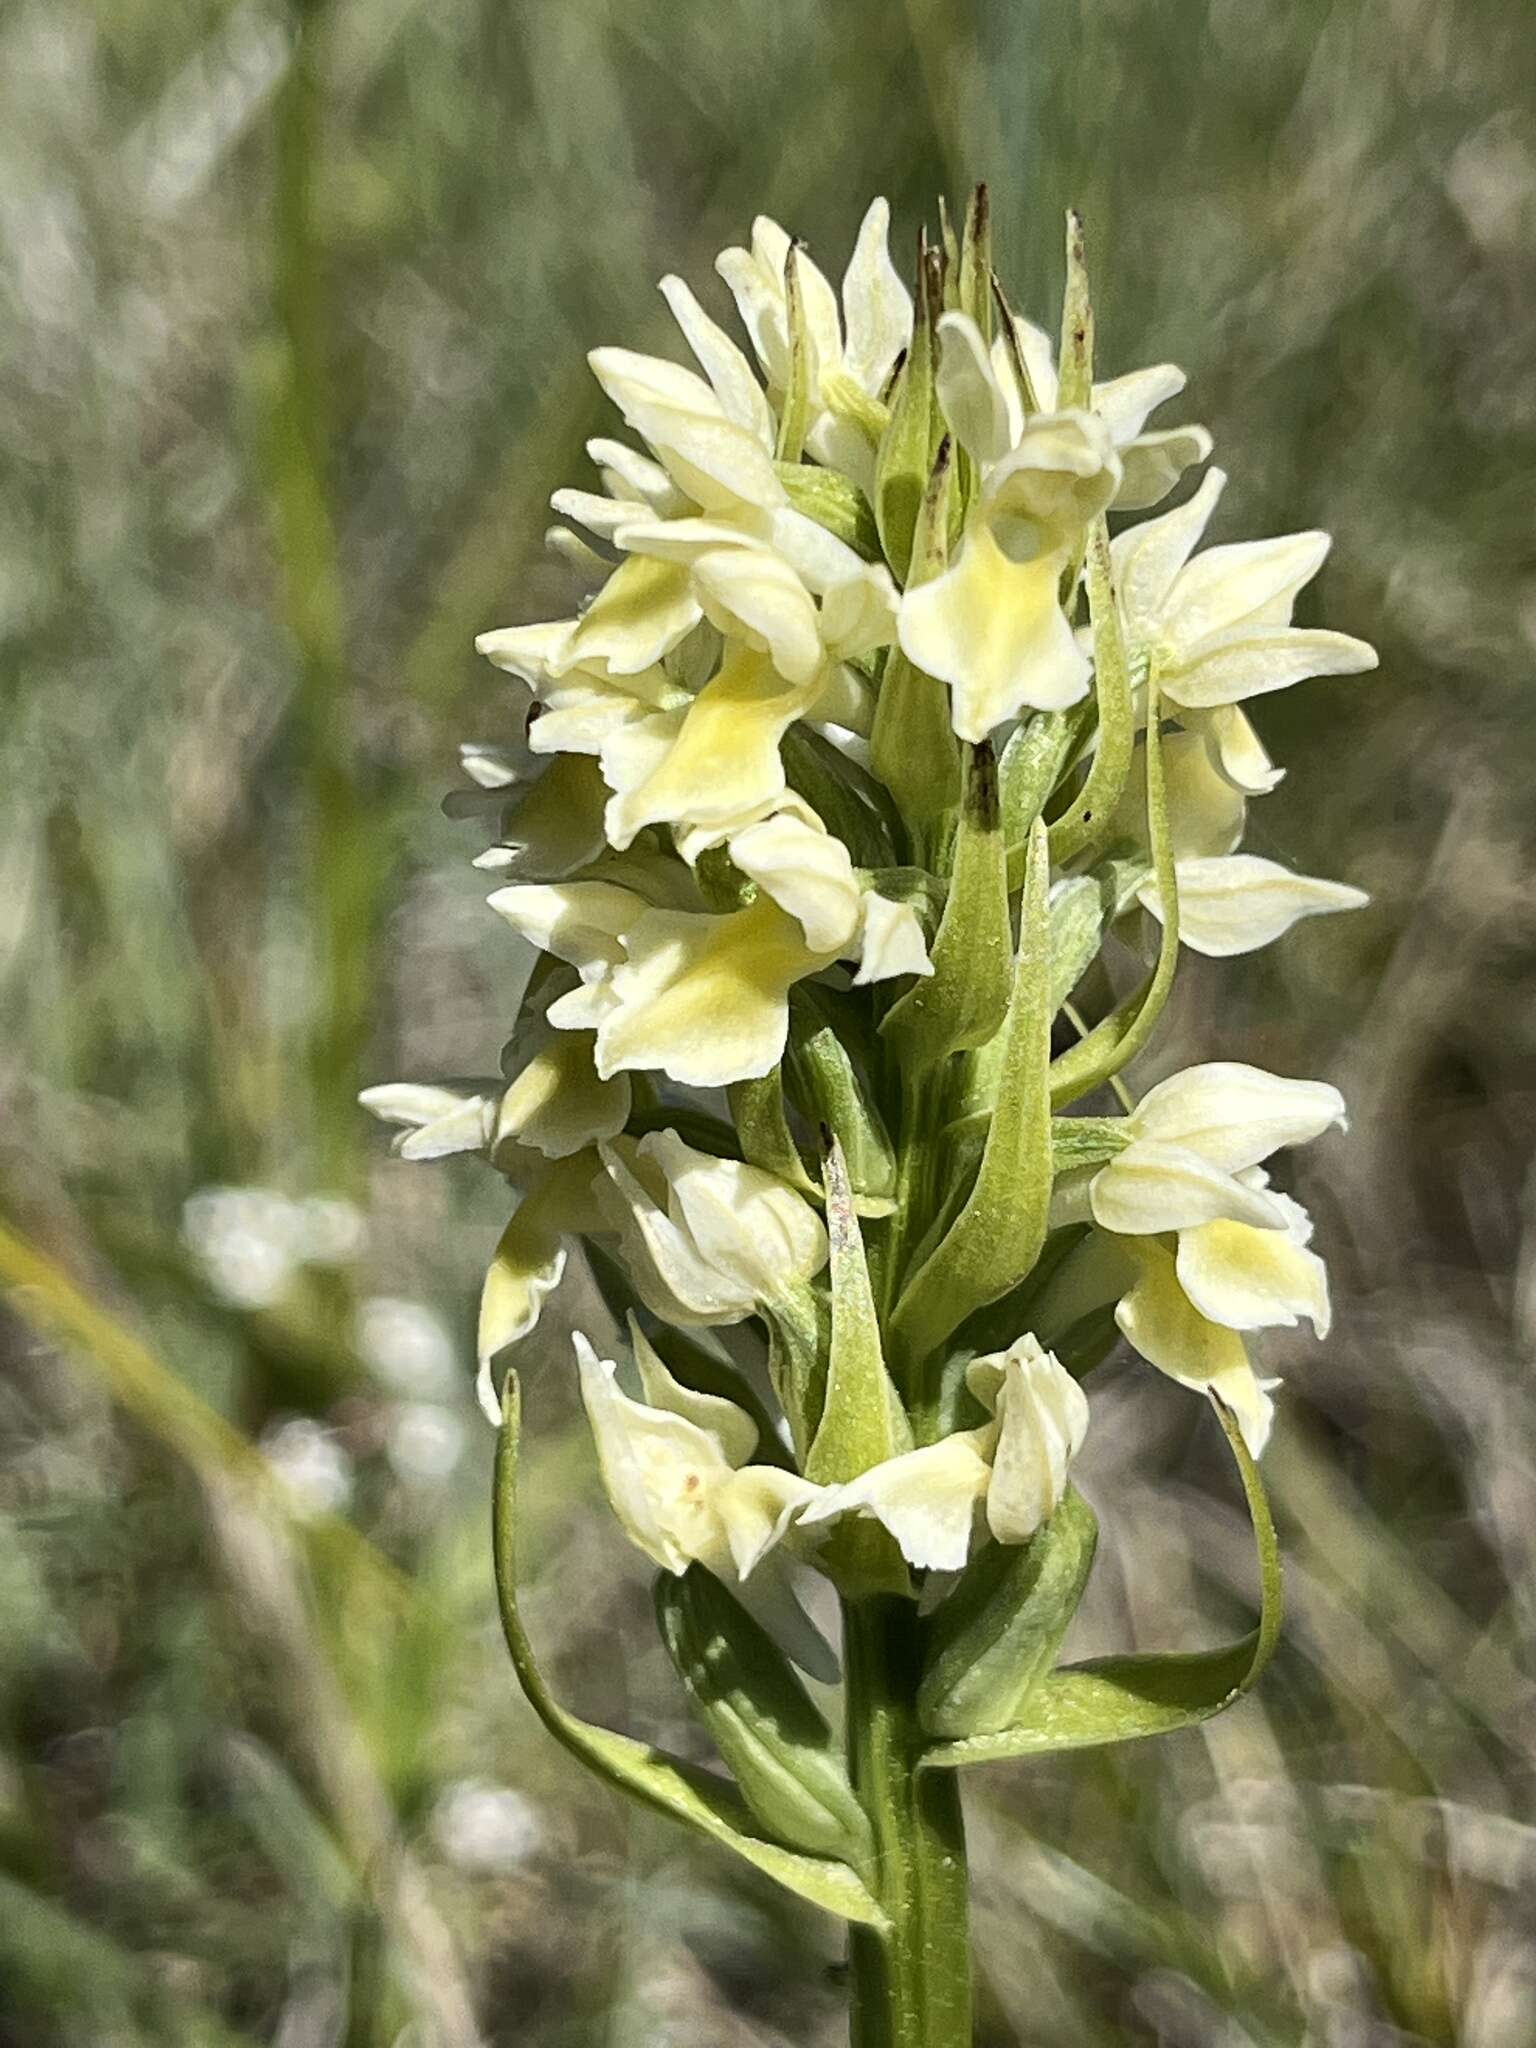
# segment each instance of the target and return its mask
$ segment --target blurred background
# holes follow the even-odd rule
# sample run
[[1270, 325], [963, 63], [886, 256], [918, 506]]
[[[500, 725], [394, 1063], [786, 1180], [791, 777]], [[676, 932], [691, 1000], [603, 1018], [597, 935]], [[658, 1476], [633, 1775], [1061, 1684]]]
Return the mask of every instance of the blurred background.
[[[460, 742], [503, 738], [513, 696], [470, 652], [473, 632], [566, 609], [565, 574], [541, 548], [550, 489], [585, 479], [582, 441], [606, 422], [582, 353], [600, 340], [672, 349], [654, 281], [676, 268], [724, 312], [710, 260], [766, 209], [838, 273], [869, 195], [888, 193], [904, 250], [936, 194], [987, 176], [1015, 300], [1054, 322], [1064, 205], [1086, 212], [1106, 371], [1174, 358], [1231, 474], [1220, 538], [1324, 525], [1338, 540], [1302, 614], [1374, 640], [1381, 671], [1264, 699], [1257, 722], [1290, 777], [1255, 810], [1254, 848], [1369, 887], [1374, 906], [1231, 964], [1192, 960], [1163, 1058], [1242, 1057], [1343, 1085], [1355, 1120], [1303, 1169], [1340, 1297], [1334, 1338], [1267, 1346], [1288, 1393], [1267, 1468], [1290, 1561], [1287, 1642], [1255, 1701], [1167, 1743], [978, 1773], [969, 1781], [986, 2042], [1523, 2048], [1536, 2036], [1535, 1289], [1530, 1164], [1536, 1127], [1535, 697], [1536, 42], [1520, 0], [1191, 0], [1153, 9], [1125, 0], [710, 0], [330, 0], [11, 0], [0, 13], [0, 639], [0, 1002], [0, 2041], [8, 2048], [558, 2048], [836, 2043], [838, 1930], [582, 1778], [520, 1702], [498, 1640], [487, 1556], [489, 1433], [470, 1402], [471, 1308], [504, 1202], [475, 1165], [402, 1166], [353, 1104], [365, 1082], [493, 1071], [519, 977], [469, 860], [482, 841], [438, 809]], [[1080, 1648], [1210, 1641], [1247, 1623], [1252, 1553], [1208, 1418], [1149, 1371], [1105, 1370], [1084, 1482], [1107, 1532]], [[554, 1320], [530, 1370], [529, 1618], [567, 1698], [674, 1745], [692, 1740], [649, 1622], [645, 1572], [600, 1507]]]

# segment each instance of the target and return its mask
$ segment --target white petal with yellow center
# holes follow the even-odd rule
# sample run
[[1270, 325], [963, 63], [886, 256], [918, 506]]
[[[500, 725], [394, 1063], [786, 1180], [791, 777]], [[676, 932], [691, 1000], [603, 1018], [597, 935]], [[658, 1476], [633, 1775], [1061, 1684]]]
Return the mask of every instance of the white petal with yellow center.
[[1328, 1334], [1331, 1316], [1326, 1268], [1322, 1259], [1292, 1232], [1254, 1231], [1236, 1223], [1218, 1222], [1181, 1233], [1176, 1258], [1178, 1281], [1192, 1304], [1210, 1320], [1238, 1330], [1294, 1326], [1305, 1316], [1321, 1339]]
[[899, 615], [899, 644], [914, 666], [952, 686], [954, 730], [960, 737], [976, 743], [1023, 708], [1057, 709], [1079, 701], [1088, 691], [1089, 663], [1079, 648], [1057, 597], [1065, 557], [1054, 554], [1016, 563], [1001, 549], [985, 521], [977, 521], [967, 532], [954, 563], [940, 576], [904, 594]]

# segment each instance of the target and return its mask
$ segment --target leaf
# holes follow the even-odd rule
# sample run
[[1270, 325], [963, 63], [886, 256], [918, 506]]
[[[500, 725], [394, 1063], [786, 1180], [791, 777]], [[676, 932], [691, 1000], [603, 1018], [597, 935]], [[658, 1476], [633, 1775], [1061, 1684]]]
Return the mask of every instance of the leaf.
[[1230, 1411], [1213, 1394], [1211, 1398], [1237, 1463], [1256, 1540], [1261, 1578], [1261, 1612], [1258, 1626], [1235, 1644], [1202, 1652], [1121, 1655], [1061, 1669], [1039, 1682], [1026, 1700], [1023, 1718], [1000, 1732], [934, 1745], [923, 1757], [924, 1767], [949, 1768], [1148, 1737], [1187, 1728], [1216, 1716], [1251, 1690], [1273, 1655], [1282, 1621], [1281, 1569], [1277, 1539], [1263, 1483]]
[[910, 1428], [887, 1372], [865, 1254], [842, 1149], [835, 1135], [829, 1134], [824, 1159], [831, 1288], [831, 1332], [824, 1403], [815, 1438], [805, 1465], [805, 1477], [820, 1486], [843, 1483], [912, 1448]]
[[1103, 835], [1124, 790], [1131, 765], [1136, 731], [1130, 666], [1122, 631], [1117, 596], [1114, 589], [1106, 518], [1100, 514], [1090, 529], [1087, 552], [1087, 579], [1094, 648], [1097, 742], [1090, 769], [1081, 791], [1063, 815], [1050, 827], [1050, 847], [1053, 863], [1063, 865]]
[[1038, 819], [1032, 830], [997, 1099], [974, 1186], [955, 1222], [905, 1286], [891, 1324], [915, 1370], [930, 1370], [939, 1360], [939, 1346], [967, 1315], [1010, 1290], [1030, 1271], [1044, 1241], [1051, 1186], [1051, 1124], [1046, 1086], [1049, 1051], [1049, 927], [1047, 911], [1045, 829]]
[[829, 1912], [861, 1925], [883, 1928], [887, 1923], [875, 1900], [852, 1870], [838, 1862], [791, 1851], [754, 1834], [749, 1810], [738, 1795], [706, 1772], [633, 1739], [582, 1720], [555, 1701], [537, 1664], [517, 1606], [517, 1464], [520, 1440], [520, 1390], [516, 1373], [508, 1373], [503, 1393], [503, 1422], [497, 1450], [494, 1502], [494, 1557], [498, 1599], [506, 1641], [522, 1691], [545, 1728], [583, 1766], [608, 1784], [727, 1848], [790, 1891]]
[[937, 1065], [956, 1051], [985, 1045], [1001, 1027], [1008, 1005], [1013, 968], [1006, 853], [1000, 813], [996, 758], [990, 742], [984, 740], [970, 749], [966, 791], [955, 843], [954, 864], [944, 910], [931, 951], [932, 975], [916, 982], [889, 1011], [879, 1027], [910, 1072]]
[[780, 411], [779, 431], [774, 456], [778, 463], [799, 464], [810, 419], [810, 389], [813, 365], [799, 272], [800, 243], [793, 243], [787, 252], [784, 269], [785, 314], [790, 346], [790, 362], [786, 389]]
[[912, 338], [893, 393], [890, 419], [877, 452], [874, 481], [874, 512], [886, 557], [898, 579], [907, 580], [920, 506], [927, 487], [936, 444], [934, 384], [935, 331], [942, 295], [936, 259], [920, 243], [917, 282], [918, 302]]
[[1074, 1488], [1069, 1488], [1052, 1515], [1024, 1545], [989, 1544], [967, 1568], [955, 1589], [928, 1619], [918, 1707], [924, 1729], [937, 1736], [963, 1738], [1014, 1725], [1034, 1687], [1050, 1671], [1086, 1587], [1097, 1543], [1097, 1525], [1091, 1509]]
[[1051, 1108], [1060, 1109], [1089, 1094], [1121, 1071], [1147, 1044], [1167, 1002], [1178, 963], [1178, 896], [1160, 728], [1161, 710], [1157, 677], [1154, 669], [1147, 683], [1147, 720], [1145, 754], [1146, 796], [1151, 852], [1164, 919], [1156, 962], [1149, 978], [1095, 1026], [1086, 1037], [1051, 1063]]
[[[931, 821], [960, 800], [961, 757], [952, 722], [949, 687], [913, 665], [896, 645], [888, 654], [878, 694], [870, 740], [872, 765], [909, 825]], [[908, 560], [904, 565], [905, 588], [913, 590], [943, 571], [947, 559], [949, 506], [951, 494], [951, 442], [945, 436], [930, 458], [925, 453], [917, 508], [907, 541]], [[921, 343], [927, 363], [931, 405], [931, 338]], [[920, 320], [918, 332], [926, 337], [927, 331]], [[903, 377], [915, 374], [915, 361]]]
[[778, 1644], [718, 1579], [697, 1563], [679, 1577], [662, 1571], [654, 1589], [660, 1634], [689, 1696], [754, 1814], [768, 1833], [797, 1850], [854, 1864], [868, 1861], [872, 1846], [868, 1820], [851, 1787], [840, 1746]]

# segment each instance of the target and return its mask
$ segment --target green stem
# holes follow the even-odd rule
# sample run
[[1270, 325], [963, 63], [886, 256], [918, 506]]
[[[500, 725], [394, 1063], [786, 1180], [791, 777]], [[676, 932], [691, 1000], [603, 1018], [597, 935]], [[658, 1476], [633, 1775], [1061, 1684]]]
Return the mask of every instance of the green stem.
[[883, 1596], [845, 1604], [847, 1739], [851, 1777], [874, 1831], [874, 1864], [867, 1878], [891, 1924], [888, 1935], [858, 1928], [851, 1930], [851, 2048], [963, 2048], [972, 2036], [967, 1867], [957, 1773], [918, 1771], [924, 1741], [915, 1706], [920, 1669], [920, 1627], [916, 1606], [908, 1599]]

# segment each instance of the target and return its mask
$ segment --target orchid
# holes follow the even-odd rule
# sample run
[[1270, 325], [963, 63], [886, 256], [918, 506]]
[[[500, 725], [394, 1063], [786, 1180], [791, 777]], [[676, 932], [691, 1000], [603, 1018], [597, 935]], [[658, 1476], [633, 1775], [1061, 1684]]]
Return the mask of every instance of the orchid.
[[[498, 683], [448, 811], [487, 829], [492, 974], [533, 963], [494, 1079], [389, 1083], [364, 1093], [407, 1159], [477, 1158], [513, 1190], [482, 1293], [476, 1360], [481, 1401], [500, 1430], [497, 1553], [503, 1620], [520, 1679], [545, 1725], [589, 1767], [850, 1921], [858, 2039], [945, 2048], [966, 2038], [969, 1997], [958, 1767], [1203, 1721], [1257, 1681], [1279, 1626], [1274, 1539], [1257, 1462], [1277, 1422], [1267, 1332], [1330, 1327], [1329, 1279], [1305, 1208], [1269, 1178], [1271, 1161], [1346, 1122], [1338, 1090], [1226, 1058], [1143, 1073], [1185, 955], [1240, 956], [1367, 898], [1244, 847], [1252, 807], [1281, 778], [1244, 706], [1274, 689], [1374, 665], [1363, 641], [1291, 622], [1327, 541], [1312, 533], [1198, 550], [1224, 476], [1139, 524], [1211, 450], [1204, 428], [1147, 424], [1185, 385], [1171, 364], [1100, 378], [1080, 222], [1070, 221], [1060, 360], [993, 275], [984, 190], [955, 232], [920, 240], [912, 293], [893, 268], [884, 201], [867, 210], [838, 294], [790, 234], [765, 218], [719, 261], [746, 343], [678, 276], [661, 284], [691, 363], [603, 346], [589, 360], [623, 427], [587, 443], [598, 486], [556, 491], [557, 546], [589, 591], [570, 617], [495, 627], [478, 638]], [[1236, 1461], [1261, 1557], [1260, 1627], [1226, 1652], [1059, 1663], [1096, 1545], [1090, 1403], [1119, 1344], [1209, 1401]], [[604, 1490], [622, 1533], [654, 1568], [661, 1638], [732, 1782], [580, 1720], [552, 1700], [516, 1600], [516, 1504], [522, 1391], [568, 1369], [551, 1326], [581, 1298], [575, 1366]], [[831, 1682], [838, 1663], [818, 1621], [841, 1605], [845, 1736], [835, 1736], [789, 1663]], [[612, 1334], [592, 1321], [594, 1293], [550, 1299], [585, 1259]]]

